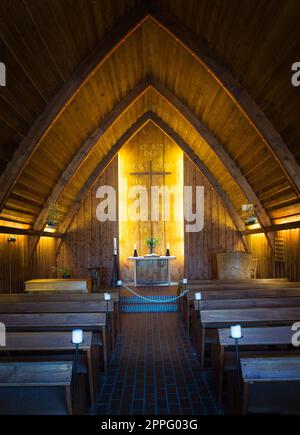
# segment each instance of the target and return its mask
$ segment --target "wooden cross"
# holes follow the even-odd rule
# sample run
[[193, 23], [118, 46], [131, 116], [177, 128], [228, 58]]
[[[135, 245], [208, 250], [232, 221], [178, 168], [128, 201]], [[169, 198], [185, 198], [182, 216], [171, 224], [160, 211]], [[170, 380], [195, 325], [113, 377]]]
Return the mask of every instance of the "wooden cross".
[[[160, 176], [171, 175], [171, 172], [163, 172], [153, 171], [152, 168], [152, 162], [150, 159], [149, 164], [149, 171], [143, 172], [134, 172], [130, 173], [130, 175], [137, 176], [149, 176], [150, 186], [151, 189], [153, 176]], [[151, 217], [152, 215], [152, 207], [151, 194], [150, 196], [150, 215], [151, 235], [151, 239], [153, 236], [153, 225]]]

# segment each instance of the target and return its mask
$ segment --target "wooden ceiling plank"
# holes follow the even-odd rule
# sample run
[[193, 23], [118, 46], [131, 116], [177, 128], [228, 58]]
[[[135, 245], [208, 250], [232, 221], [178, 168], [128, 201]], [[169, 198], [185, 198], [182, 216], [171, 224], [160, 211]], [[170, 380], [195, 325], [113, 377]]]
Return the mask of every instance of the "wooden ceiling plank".
[[59, 228], [59, 232], [66, 233], [86, 196], [98, 178], [105, 169], [117, 154], [124, 144], [128, 142], [144, 125], [148, 123], [150, 119], [149, 112], [147, 112], [139, 118], [118, 140], [113, 146], [96, 168], [90, 176], [88, 180], [77, 195], [77, 196], [72, 206], [63, 222]]
[[100, 126], [85, 142], [75, 155], [67, 167], [63, 172], [53, 189], [43, 209], [38, 217], [34, 227], [38, 232], [45, 226], [45, 222], [50, 209], [59, 199], [61, 194], [65, 190], [73, 176], [79, 169], [86, 159], [93, 148], [104, 134], [120, 117], [123, 113], [131, 107], [138, 98], [145, 93], [149, 86], [147, 80], [144, 80], [129, 92], [125, 98], [121, 100], [119, 104], [105, 117]]
[[256, 208], [257, 216], [262, 226], [270, 225], [271, 224], [270, 220], [259, 199], [250, 185], [234, 161], [226, 151], [222, 144], [218, 140], [195, 115], [189, 110], [187, 106], [183, 103], [171, 92], [157, 81], [152, 79], [151, 82], [160, 95], [164, 98], [176, 109], [180, 116], [184, 116], [189, 123], [208, 144], [224, 165], [230, 174], [237, 183], [244, 194], [251, 204], [255, 204]]
[[199, 41], [195, 42], [195, 38], [188, 29], [184, 27], [173, 17], [158, 8], [152, 7], [151, 13], [151, 17], [156, 21], [158, 25], [164, 28], [166, 32], [172, 35], [183, 46], [204, 66], [220, 85], [239, 107], [250, 123], [268, 147], [282, 168], [297, 194], [300, 198], [300, 168], [291, 152], [272, 124], [267, 118], [247, 92], [224, 66], [219, 64], [212, 57], [204, 45], [200, 46]]

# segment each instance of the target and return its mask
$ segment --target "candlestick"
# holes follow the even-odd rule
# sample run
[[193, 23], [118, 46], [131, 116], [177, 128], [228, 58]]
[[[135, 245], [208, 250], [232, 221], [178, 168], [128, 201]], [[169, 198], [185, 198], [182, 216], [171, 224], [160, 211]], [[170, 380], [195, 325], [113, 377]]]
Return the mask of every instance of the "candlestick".
[[83, 341], [83, 330], [79, 329], [74, 329], [72, 332], [72, 343], [75, 344], [81, 344]]
[[201, 292], [197, 292], [196, 294], [195, 292], [195, 300], [199, 300], [198, 301], [202, 299], [202, 295]]
[[187, 278], [183, 278], [182, 281], [182, 282], [185, 286], [186, 284], [187, 286], [188, 280]]
[[235, 339], [238, 339], [242, 337], [241, 325], [234, 325], [232, 326], [231, 327], [231, 337]]

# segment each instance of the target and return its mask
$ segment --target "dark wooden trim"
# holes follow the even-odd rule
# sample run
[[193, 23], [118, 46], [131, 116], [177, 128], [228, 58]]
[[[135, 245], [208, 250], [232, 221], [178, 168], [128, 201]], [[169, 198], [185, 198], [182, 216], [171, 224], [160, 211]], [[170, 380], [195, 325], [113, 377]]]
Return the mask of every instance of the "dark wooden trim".
[[0, 226], [0, 232], [1, 234], [14, 235], [37, 236], [35, 237], [47, 237], [56, 238], [60, 239], [64, 237], [64, 234], [57, 232], [54, 233], [45, 231], [39, 232], [34, 230], [28, 229], [24, 229], [5, 226]]
[[98, 178], [114, 158], [123, 145], [129, 141], [150, 119], [148, 111], [139, 118], [117, 141], [101, 162], [97, 166], [84, 185], [78, 194], [75, 200], [66, 217], [63, 222], [59, 228], [60, 232], [65, 233], [68, 229], [73, 221], [81, 205], [90, 189], [91, 189]]
[[250, 235], [255, 234], [268, 233], [286, 230], [295, 229], [300, 228], [300, 221], [296, 221], [294, 222], [285, 223], [281, 224], [273, 225], [263, 228], [259, 228], [250, 230], [246, 230], [241, 233], [244, 235]]
[[[241, 171], [221, 143], [184, 103], [162, 84], [157, 80], [152, 78], [150, 82], [152, 86], [158, 93], [163, 98], [170, 104], [171, 104], [181, 117], [185, 118], [189, 123], [207, 143], [223, 164], [239, 187], [249, 202], [256, 206], [255, 211], [260, 224], [263, 227], [271, 225], [271, 221], [267, 213], [256, 194]], [[267, 237], [271, 248], [274, 249], [274, 239], [271, 237]]]
[[93, 147], [97, 144], [99, 140], [107, 131], [120, 117], [126, 111], [134, 104], [136, 100], [142, 96], [147, 90], [149, 86], [148, 80], [146, 79], [141, 82], [126, 95], [104, 119], [102, 123], [84, 143], [80, 148], [61, 175], [48, 198], [46, 203], [39, 215], [34, 225], [34, 229], [38, 231], [43, 228], [51, 206], [58, 201], [62, 193], [66, 188], [74, 175], [80, 168], [86, 160]]

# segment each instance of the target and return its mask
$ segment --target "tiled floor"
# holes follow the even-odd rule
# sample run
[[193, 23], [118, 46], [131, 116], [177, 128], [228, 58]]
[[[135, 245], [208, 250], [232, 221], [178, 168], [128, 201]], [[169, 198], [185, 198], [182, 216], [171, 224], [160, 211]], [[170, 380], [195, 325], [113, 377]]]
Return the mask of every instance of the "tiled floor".
[[199, 365], [188, 340], [178, 313], [142, 313], [140, 314], [122, 314], [122, 333], [107, 374], [101, 378], [101, 387], [96, 413], [104, 415], [129, 414], [133, 415], [142, 414], [179, 414], [183, 415], [198, 414], [215, 414], [217, 410], [211, 393], [210, 378], [210, 372], [201, 373]]

